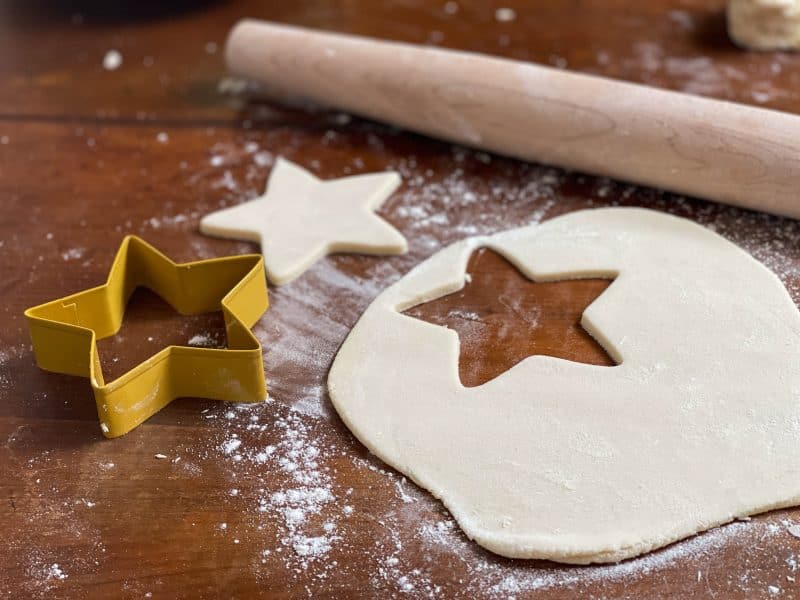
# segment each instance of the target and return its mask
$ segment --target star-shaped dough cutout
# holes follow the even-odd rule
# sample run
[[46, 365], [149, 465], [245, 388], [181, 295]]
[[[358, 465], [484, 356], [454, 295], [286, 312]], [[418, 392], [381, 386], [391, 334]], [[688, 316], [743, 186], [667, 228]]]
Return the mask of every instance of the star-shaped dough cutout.
[[407, 251], [407, 241], [396, 229], [374, 213], [402, 182], [399, 175], [393, 172], [356, 175], [332, 180], [321, 180], [303, 168], [279, 157], [270, 175], [264, 195], [239, 205], [208, 214], [200, 222], [200, 232], [212, 236], [260, 242], [268, 278], [274, 285], [283, 285], [295, 279], [321, 257], [334, 252], [352, 252], [378, 255], [401, 254]]
[[582, 312], [611, 284], [609, 280], [589, 279], [537, 283], [530, 280], [502, 256], [483, 247], [471, 255], [467, 270], [471, 277], [460, 291], [408, 309], [404, 314], [456, 330], [460, 340], [459, 373], [463, 385], [470, 387], [478, 386], [498, 376], [531, 355], [547, 355], [590, 364], [611, 366], [615, 364], [611, 357], [580, 325]]
[[[105, 284], [25, 310], [38, 365], [43, 369], [64, 374], [88, 377], [93, 388], [103, 435], [115, 438], [130, 431], [178, 397], [196, 397], [239, 402], [260, 402], [266, 398], [266, 391], [261, 345], [250, 329], [268, 307], [268, 296], [261, 255], [244, 255], [203, 260], [189, 263], [176, 263], [139, 238], [130, 235], [122, 241]], [[121, 328], [128, 299], [138, 287], [145, 287], [157, 293], [179, 313], [187, 315], [222, 310], [228, 346], [224, 349], [181, 346], [168, 346], [113, 381], [104, 381], [96, 340], [114, 335]]]

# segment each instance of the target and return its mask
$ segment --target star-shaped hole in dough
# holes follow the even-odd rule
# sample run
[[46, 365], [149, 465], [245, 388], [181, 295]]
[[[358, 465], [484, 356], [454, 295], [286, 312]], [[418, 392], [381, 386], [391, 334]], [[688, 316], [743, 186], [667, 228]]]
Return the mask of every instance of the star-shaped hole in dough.
[[600, 344], [585, 331], [580, 323], [582, 313], [612, 282], [604, 279], [582, 279], [540, 283], [529, 280], [513, 265], [499, 254], [483, 247], [472, 254], [466, 270], [472, 276], [459, 291], [408, 309], [404, 314], [455, 330], [460, 336], [459, 374], [462, 384], [470, 388], [494, 379], [530, 355], [546, 355], [594, 365], [611, 366], [616, 364]]
[[407, 251], [407, 241], [398, 231], [374, 213], [402, 182], [395, 172], [364, 174], [329, 180], [321, 180], [303, 168], [279, 157], [270, 175], [264, 195], [242, 204], [208, 214], [201, 221], [200, 232], [212, 236], [260, 242], [268, 278], [274, 285], [283, 285], [295, 279], [319, 259], [327, 254], [338, 252], [352, 252], [377, 255], [401, 254]]

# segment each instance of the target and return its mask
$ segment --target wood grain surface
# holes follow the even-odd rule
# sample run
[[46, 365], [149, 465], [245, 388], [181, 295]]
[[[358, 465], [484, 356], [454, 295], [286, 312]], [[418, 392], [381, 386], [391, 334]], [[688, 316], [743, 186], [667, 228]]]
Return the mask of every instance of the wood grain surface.
[[[641, 558], [613, 566], [567, 567], [540, 561], [507, 561], [485, 552], [462, 535], [440, 503], [368, 454], [336, 417], [324, 388], [328, 368], [345, 336], [374, 296], [422, 260], [454, 240], [536, 222], [579, 208], [622, 204], [652, 207], [696, 220], [741, 245], [778, 274], [796, 301], [800, 300], [800, 225], [796, 222], [483, 154], [335, 113], [300, 107], [285, 108], [253, 99], [225, 77], [220, 49], [230, 25], [245, 16], [379, 37], [467, 49], [800, 113], [797, 55], [740, 52], [726, 40], [721, 0], [521, 2], [373, 0], [175, 3], [168, 11], [155, 4], [0, 0], [0, 325], [0, 596], [8, 598], [430, 598], [800, 598], [800, 539], [792, 535], [800, 510], [778, 511], [708, 532]], [[390, 258], [338, 255], [325, 258], [292, 284], [271, 290], [271, 307], [254, 329], [263, 346], [271, 401], [245, 409], [201, 399], [180, 399], [122, 439], [103, 439], [88, 381], [41, 372], [34, 363], [22, 312], [26, 307], [103, 282], [122, 235], [135, 232], [179, 262], [257, 250], [255, 245], [203, 237], [196, 229], [201, 215], [260, 194], [274, 159], [281, 154], [326, 178], [393, 167], [405, 181], [379, 212], [409, 239], [409, 254]], [[100, 344], [103, 368], [118, 375], [166, 343], [224, 344], [219, 315], [182, 319], [150, 293], [136, 294], [120, 334]], [[527, 283], [501, 264], [480, 260], [471, 274], [478, 293], [463, 297], [463, 311], [493, 310], [482, 281], [522, 294]], [[584, 300], [573, 294], [539, 300], [543, 309], [556, 301], [576, 308]], [[536, 331], [545, 344], [564, 328], [553, 319]], [[124, 57], [118, 70], [103, 69], [103, 56], [114, 48]], [[473, 366], [485, 376], [497, 355]], [[504, 21], [497, 8], [514, 8], [515, 18]]]

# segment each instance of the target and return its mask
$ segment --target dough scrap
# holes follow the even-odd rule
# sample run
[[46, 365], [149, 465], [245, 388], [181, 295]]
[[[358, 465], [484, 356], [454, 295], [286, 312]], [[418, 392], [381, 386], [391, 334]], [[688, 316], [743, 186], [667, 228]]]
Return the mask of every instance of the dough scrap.
[[397, 172], [364, 174], [322, 181], [303, 168], [279, 157], [269, 177], [265, 194], [253, 200], [205, 215], [200, 224], [200, 231], [206, 235], [260, 242], [268, 279], [275, 285], [282, 285], [294, 280], [325, 254], [337, 252], [354, 252], [380, 255], [405, 253], [407, 249], [406, 239], [393, 227], [374, 213], [402, 182]]
[[[332, 402], [349, 429], [376, 455], [442, 500], [469, 537], [493, 552], [513, 558], [539, 558], [579, 564], [620, 561], [738, 518], [800, 503], [800, 315], [784, 287], [772, 272], [725, 238], [687, 220], [635, 207], [577, 211], [538, 225], [459, 242], [434, 255], [381, 294], [364, 313], [336, 356], [328, 381]], [[583, 312], [582, 324], [620, 364], [612, 367], [588, 365], [545, 356], [531, 356], [498, 377], [478, 387], [464, 388], [458, 378], [459, 341], [456, 332], [399, 313], [409, 307], [462, 289], [469, 253], [483, 245], [500, 253], [536, 281], [586, 277], [615, 277], [608, 289]]]
[[767, 50], [796, 49], [800, 48], [800, 0], [729, 0], [727, 14], [729, 36], [740, 46], [758, 50]]

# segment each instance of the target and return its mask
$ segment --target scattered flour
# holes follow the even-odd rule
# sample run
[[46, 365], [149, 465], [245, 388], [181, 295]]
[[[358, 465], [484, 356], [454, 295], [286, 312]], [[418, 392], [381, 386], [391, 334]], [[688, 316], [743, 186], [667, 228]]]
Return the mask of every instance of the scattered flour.
[[160, 229], [166, 227], [175, 227], [188, 221], [188, 217], [182, 213], [177, 215], [174, 215], [158, 217], [152, 217], [144, 221], [146, 225], [153, 229]]
[[[237, 407], [234, 420], [226, 420], [230, 429], [243, 428], [241, 433], [228, 433], [218, 446], [222, 456], [231, 460], [230, 467], [237, 476], [257, 477], [263, 485], [250, 508], [251, 515], [249, 529], [256, 532], [264, 529], [265, 525], [279, 523], [280, 527], [275, 539], [267, 540], [260, 553], [263, 564], [281, 561], [290, 572], [297, 574], [312, 569], [323, 575], [336, 566], [325, 559], [342, 540], [340, 532], [342, 522], [349, 516], [346, 511], [332, 509], [338, 503], [340, 494], [328, 469], [322, 464], [331, 450], [321, 446], [315, 431], [318, 427], [316, 420], [291, 410], [279, 410], [284, 416], [278, 416], [264, 429], [257, 424], [260, 418], [255, 412], [259, 407], [279, 408], [272, 400], [265, 405], [257, 405], [251, 408]], [[254, 432], [278, 437], [273, 444], [243, 443], [244, 439], [253, 440]], [[230, 496], [239, 497], [238, 491]]]
[[471, 311], [467, 311], [459, 309], [451, 309], [448, 314], [449, 317], [459, 318], [459, 319], [477, 322], [481, 322], [481, 316], [477, 312]]
[[220, 445], [220, 448], [225, 455], [233, 455], [234, 457], [242, 455], [234, 454], [237, 449], [241, 446], [241, 441], [235, 433], [233, 436], [225, 441]]
[[514, 21], [517, 15], [515, 10], [510, 8], [502, 7], [495, 10], [495, 19], [500, 22], [507, 22]]
[[123, 61], [123, 56], [118, 50], [112, 49], [107, 51], [103, 59], [102, 63], [105, 70], [112, 71], [116, 70], [122, 65]]
[[83, 247], [75, 247], [62, 252], [61, 256], [64, 261], [78, 260], [82, 258], [86, 254], [87, 249]]
[[212, 334], [207, 333], [205, 334], [197, 334], [193, 336], [189, 339], [187, 343], [189, 346], [200, 347], [215, 347], [219, 345], [219, 341], [216, 336]]
[[46, 573], [46, 578], [51, 579], [63, 580], [68, 578], [68, 575], [61, 569], [57, 563], [53, 563], [49, 568]]
[[[650, 41], [635, 41], [628, 53], [612, 59], [608, 52], [600, 50], [596, 57], [598, 64], [605, 66], [614, 62], [624, 71], [635, 73], [638, 79], [647, 84], [675, 88], [687, 93], [755, 102], [761, 104], [784, 100], [797, 100], [798, 92], [792, 87], [781, 83], [775, 79], [792, 58], [777, 53], [771, 63], [764, 65], [760, 60], [745, 64], [716, 60], [709, 56], [701, 55], [675, 56], [669, 54], [663, 44]], [[675, 10], [669, 13], [670, 20], [680, 29], [690, 32], [696, 27], [693, 17], [685, 11]], [[740, 93], [743, 88], [750, 90], [750, 98], [741, 98]]]

